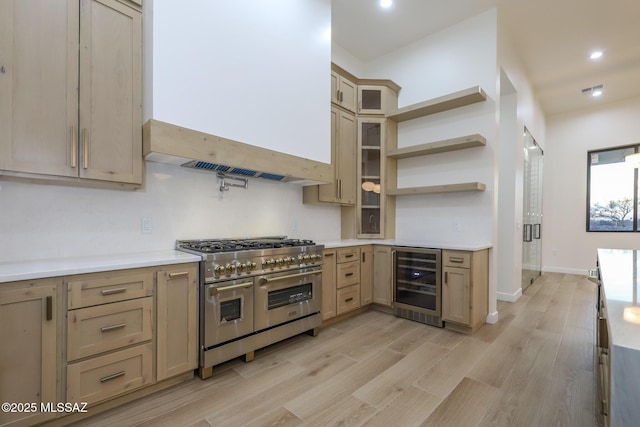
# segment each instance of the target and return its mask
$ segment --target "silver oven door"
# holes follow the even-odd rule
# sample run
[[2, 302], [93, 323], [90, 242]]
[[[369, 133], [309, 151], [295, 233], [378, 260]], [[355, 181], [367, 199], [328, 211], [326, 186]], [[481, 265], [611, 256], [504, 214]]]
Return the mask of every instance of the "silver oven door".
[[253, 279], [229, 281], [206, 285], [202, 288], [203, 316], [201, 320], [201, 328], [204, 348], [206, 348], [253, 333], [254, 313], [253, 309], [254, 301]]
[[322, 268], [306, 268], [306, 269], [263, 275], [256, 278], [255, 305], [256, 309], [255, 320], [256, 331], [264, 329], [306, 316], [320, 311], [321, 301]]

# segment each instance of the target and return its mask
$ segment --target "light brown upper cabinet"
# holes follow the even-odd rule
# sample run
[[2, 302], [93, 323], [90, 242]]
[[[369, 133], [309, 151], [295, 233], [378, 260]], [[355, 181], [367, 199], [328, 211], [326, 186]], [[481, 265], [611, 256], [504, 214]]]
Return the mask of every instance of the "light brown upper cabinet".
[[[394, 179], [396, 170], [388, 171], [388, 160], [384, 154], [389, 146], [395, 147], [397, 131], [396, 124], [383, 118], [365, 117], [359, 117], [357, 130], [358, 152], [358, 173], [357, 182], [358, 188], [356, 206], [357, 238], [382, 238], [394, 236], [395, 212], [395, 204], [387, 198], [388, 174]], [[391, 183], [395, 184], [395, 179]]]
[[335, 175], [333, 183], [319, 186], [319, 200], [323, 202], [331, 202], [349, 205], [355, 205], [356, 193], [356, 177], [354, 172], [356, 163], [356, 119], [354, 115], [343, 111], [337, 108], [331, 108], [332, 142], [332, 162], [334, 166]]
[[356, 113], [357, 95], [357, 84], [334, 71], [331, 71], [331, 99], [332, 103], [336, 104], [352, 112]]
[[14, 0], [0, 3], [0, 90], [4, 94], [0, 100], [0, 174], [14, 176], [53, 180], [111, 182], [138, 185], [142, 183], [142, 91], [141, 87], [142, 57], [142, 12], [115, 0], [20, 1]]
[[332, 163], [334, 171], [333, 181], [331, 183], [304, 187], [303, 192], [303, 203], [331, 203], [346, 206], [355, 206], [356, 200], [356, 132], [356, 116], [337, 107], [331, 107], [331, 143]]
[[384, 114], [386, 109], [386, 96], [387, 98], [386, 87], [382, 86], [364, 85], [358, 85], [358, 114]]

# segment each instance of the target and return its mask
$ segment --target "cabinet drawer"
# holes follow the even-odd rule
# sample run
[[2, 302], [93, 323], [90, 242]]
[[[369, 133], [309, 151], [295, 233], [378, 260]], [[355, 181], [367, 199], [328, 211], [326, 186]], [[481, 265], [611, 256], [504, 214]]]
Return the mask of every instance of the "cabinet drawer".
[[139, 299], [68, 311], [68, 318], [67, 357], [70, 361], [115, 349], [128, 345], [152, 339], [152, 315], [153, 297]]
[[360, 289], [359, 285], [353, 285], [348, 287], [337, 290], [337, 315], [356, 309], [360, 307]]
[[146, 270], [144, 271], [133, 271], [117, 273], [97, 273], [71, 277], [67, 283], [68, 299], [68, 308], [73, 309], [148, 296], [153, 294], [153, 270]]
[[337, 249], [337, 263], [341, 263], [355, 261], [359, 261], [360, 251], [360, 247], [351, 247], [347, 248]]
[[450, 251], [446, 250], [448, 251], [443, 251], [443, 266], [447, 266], [465, 268], [470, 268], [471, 253], [463, 251]]
[[152, 368], [153, 364], [152, 345], [148, 343], [103, 356], [97, 357], [84, 361], [67, 365], [67, 402], [86, 402], [90, 404], [139, 388], [152, 382]]
[[337, 276], [336, 287], [341, 288], [355, 284], [359, 284], [360, 280], [360, 263], [357, 261], [352, 261], [354, 262], [339, 264], [337, 266]]

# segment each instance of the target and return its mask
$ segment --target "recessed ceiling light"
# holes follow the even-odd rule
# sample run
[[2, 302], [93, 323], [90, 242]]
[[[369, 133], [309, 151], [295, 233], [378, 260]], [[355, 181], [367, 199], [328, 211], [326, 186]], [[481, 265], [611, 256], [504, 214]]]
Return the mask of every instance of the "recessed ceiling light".
[[595, 50], [597, 51], [593, 51], [590, 55], [590, 59], [594, 60], [599, 59], [603, 56], [603, 51], [599, 50]]
[[380, 0], [379, 3], [382, 8], [388, 8], [392, 6], [392, 0]]
[[592, 96], [595, 97], [601, 96], [603, 92], [602, 89], [601, 85], [600, 87], [594, 87], [593, 91], [592, 92]]

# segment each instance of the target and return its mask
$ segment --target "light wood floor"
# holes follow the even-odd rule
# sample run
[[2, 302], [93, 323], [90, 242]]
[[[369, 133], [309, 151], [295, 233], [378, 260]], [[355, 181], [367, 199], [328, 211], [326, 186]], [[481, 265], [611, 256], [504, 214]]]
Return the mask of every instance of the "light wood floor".
[[595, 285], [581, 276], [546, 273], [534, 283], [516, 303], [498, 303], [500, 321], [494, 325], [486, 325], [472, 337], [371, 311], [322, 329], [317, 337], [301, 335], [256, 352], [255, 360], [249, 363], [236, 359], [214, 368], [214, 376], [206, 381], [193, 380], [83, 421], [75, 425], [98, 426], [148, 425], [153, 426], [415, 426], [601, 426], [603, 421], [597, 413], [597, 371], [594, 357]]

